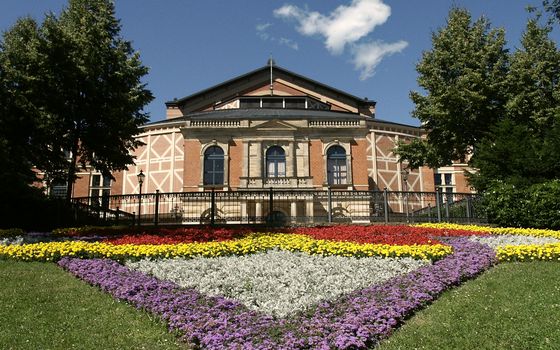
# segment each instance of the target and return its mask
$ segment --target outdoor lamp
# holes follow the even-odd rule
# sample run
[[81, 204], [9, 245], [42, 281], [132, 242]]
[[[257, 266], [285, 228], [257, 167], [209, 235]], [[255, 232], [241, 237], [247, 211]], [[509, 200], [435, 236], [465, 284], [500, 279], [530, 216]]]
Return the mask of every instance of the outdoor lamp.
[[139, 185], [142, 186], [143, 183], [145, 178], [145, 175], [141, 169], [140, 171], [137, 175]]

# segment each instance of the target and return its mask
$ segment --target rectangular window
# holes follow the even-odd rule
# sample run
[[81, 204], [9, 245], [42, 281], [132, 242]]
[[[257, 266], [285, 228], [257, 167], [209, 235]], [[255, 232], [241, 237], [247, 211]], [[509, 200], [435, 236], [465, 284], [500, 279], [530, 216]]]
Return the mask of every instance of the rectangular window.
[[446, 195], [444, 199], [452, 198], [452, 193], [456, 192], [455, 186], [453, 182], [453, 173], [434, 173], [434, 184], [436, 190], [441, 189], [442, 193], [445, 193]]
[[92, 174], [91, 179], [90, 195], [91, 199], [91, 206], [100, 206], [103, 208], [109, 208], [109, 198], [110, 194], [111, 178], [108, 176], [103, 176], [100, 174]]
[[305, 109], [305, 99], [286, 99], [285, 102], [285, 108], [290, 109]]
[[441, 174], [434, 174], [434, 183], [436, 187], [441, 186], [442, 183], [441, 178]]
[[66, 182], [60, 181], [56, 181], [52, 183], [51, 188], [50, 194], [52, 197], [61, 198], [65, 198], [66, 196], [67, 186]]
[[243, 109], [251, 109], [260, 108], [260, 98], [243, 98], [241, 99], [240, 100], [240, 108]]
[[283, 108], [283, 99], [277, 98], [263, 98], [262, 101], [262, 107], [265, 108]]

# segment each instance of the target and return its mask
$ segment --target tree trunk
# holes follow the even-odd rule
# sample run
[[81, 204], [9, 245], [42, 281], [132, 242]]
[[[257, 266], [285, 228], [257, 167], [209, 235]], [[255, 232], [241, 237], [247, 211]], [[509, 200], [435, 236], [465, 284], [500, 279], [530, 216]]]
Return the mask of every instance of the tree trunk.
[[71, 159], [69, 163], [67, 177], [67, 184], [66, 201], [69, 202], [71, 201], [74, 185], [76, 177], [77, 159], [77, 154], [79, 145], [79, 141], [76, 139], [73, 144], [71, 151]]

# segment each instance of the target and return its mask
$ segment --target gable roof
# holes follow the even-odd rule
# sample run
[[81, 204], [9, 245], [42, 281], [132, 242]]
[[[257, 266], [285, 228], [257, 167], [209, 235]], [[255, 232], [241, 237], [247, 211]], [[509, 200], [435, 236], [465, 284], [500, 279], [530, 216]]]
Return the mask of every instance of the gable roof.
[[[182, 98], [169, 101], [165, 103], [167, 107], [184, 105], [185, 104], [192, 100], [199, 98], [213, 91], [223, 88], [225, 88], [238, 82], [263, 73], [270, 71], [270, 66], [267, 65], [262, 67], [208, 88]], [[359, 106], [371, 106], [375, 107], [377, 101], [370, 100], [366, 98], [361, 98], [338, 89], [332, 87], [286, 69], [276, 65], [273, 65], [273, 71], [279, 72], [297, 79], [302, 80], [312, 85], [329, 91], [335, 94], [343, 96], [355, 102]]]

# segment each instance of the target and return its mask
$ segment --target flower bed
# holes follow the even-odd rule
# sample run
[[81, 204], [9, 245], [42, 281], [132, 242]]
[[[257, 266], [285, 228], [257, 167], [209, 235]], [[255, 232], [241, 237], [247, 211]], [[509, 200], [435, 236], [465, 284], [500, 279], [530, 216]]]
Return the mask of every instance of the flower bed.
[[[204, 227], [186, 227], [173, 228], [151, 227], [148, 228], [144, 227], [114, 226], [110, 227], [88, 226], [82, 227], [53, 229], [52, 235], [56, 237], [86, 237], [97, 236], [114, 237], [106, 240], [109, 242], [119, 242], [120, 239], [131, 240], [140, 235], [159, 237], [174, 237], [178, 240], [169, 243], [180, 243], [197, 242], [216, 241], [233, 239], [242, 237], [255, 231], [249, 227], [223, 228], [216, 228], [208, 226]], [[129, 241], [121, 244], [127, 244], [136, 242]], [[137, 244], [151, 244], [149, 243], [142, 243], [138, 242]]]
[[417, 227], [451, 230], [463, 230], [474, 231], [478, 235], [481, 233], [500, 235], [521, 235], [539, 237], [551, 237], [560, 239], [560, 231], [544, 229], [523, 228], [503, 227], [495, 227], [471, 225], [466, 225], [447, 223], [425, 223], [417, 225]]
[[370, 257], [358, 259], [339, 256], [326, 256], [310, 255], [305, 253], [271, 250], [245, 256], [234, 256], [211, 258], [142, 260], [135, 262], [127, 262], [126, 266], [164, 280], [170, 280], [182, 287], [194, 288], [206, 295], [219, 295], [241, 301], [250, 309], [263, 311], [276, 316], [285, 316], [305, 308], [322, 300], [330, 300], [343, 294], [378, 283], [428, 264], [428, 261], [408, 258], [390, 258]]
[[129, 269], [113, 261], [96, 259], [86, 260], [67, 258], [60, 260], [59, 265], [91, 284], [96, 285], [119, 299], [124, 300], [158, 315], [168, 322], [171, 329], [180, 332], [189, 343], [209, 349], [291, 349], [314, 348], [361, 349], [374, 345], [380, 338], [388, 336], [396, 326], [417, 309], [432, 301], [443, 291], [468, 278], [472, 278], [494, 263], [494, 252], [489, 247], [464, 239], [456, 239], [450, 242], [456, 252], [441, 260], [402, 276], [392, 278], [380, 284], [356, 291], [334, 300], [321, 303], [288, 319], [278, 319], [260, 312], [252, 311], [240, 303], [220, 297], [205, 296], [193, 289], [181, 289], [176, 284], [160, 280]]
[[552, 243], [554, 244], [534, 245], [509, 245], [497, 247], [496, 252], [499, 261], [531, 261], [535, 260], [556, 261], [560, 261], [560, 243]]
[[[355, 243], [390, 244], [390, 245], [441, 244], [435, 237], [445, 237], [468, 236], [481, 233], [465, 230], [446, 230], [398, 225], [344, 226], [333, 226], [287, 229], [282, 229], [280, 232], [306, 235], [320, 240], [347, 241]], [[155, 230], [151, 233], [144, 233], [104, 239], [103, 242], [117, 245], [124, 244], [172, 244], [229, 240], [243, 237], [249, 233], [241, 229], [230, 232], [224, 229], [215, 230], [194, 228], [196, 229], [169, 230], [164, 229], [160, 232]]]
[[347, 241], [359, 243], [369, 243], [399, 245], [426, 244], [440, 244], [441, 242], [437, 240], [437, 237], [453, 237], [470, 236], [477, 233], [472, 231], [456, 229], [452, 230], [448, 229], [444, 230], [440, 229], [432, 228], [396, 225], [344, 226], [334, 226], [303, 228], [292, 229], [292, 232], [298, 234], [305, 234], [317, 239], [341, 241]]
[[290, 251], [297, 251], [325, 256], [334, 255], [360, 257], [382, 256], [387, 257], [410, 257], [418, 259], [439, 260], [452, 252], [452, 248], [442, 244], [426, 245], [399, 246], [376, 244], [360, 244], [349, 242], [337, 242], [322, 240], [317, 240], [304, 235], [288, 234], [252, 234], [244, 238], [236, 240], [217, 242], [179, 244], [145, 245], [118, 245], [96, 242], [90, 243], [79, 241], [55, 242], [18, 245], [0, 246], [0, 258], [11, 258], [27, 261], [57, 261], [61, 258], [67, 256], [85, 258], [109, 258], [121, 261], [129, 259], [153, 258], [192, 257], [198, 256], [209, 257], [232, 255], [244, 255], [264, 251], [275, 248]]
[[531, 236], [511, 235], [500, 235], [496, 236], [471, 236], [470, 239], [471, 241], [475, 241], [479, 243], [485, 244], [495, 249], [499, 247], [510, 246], [537, 245], [542, 245], [549, 244], [560, 243], [560, 239], [555, 238], [551, 237], [535, 237]]

